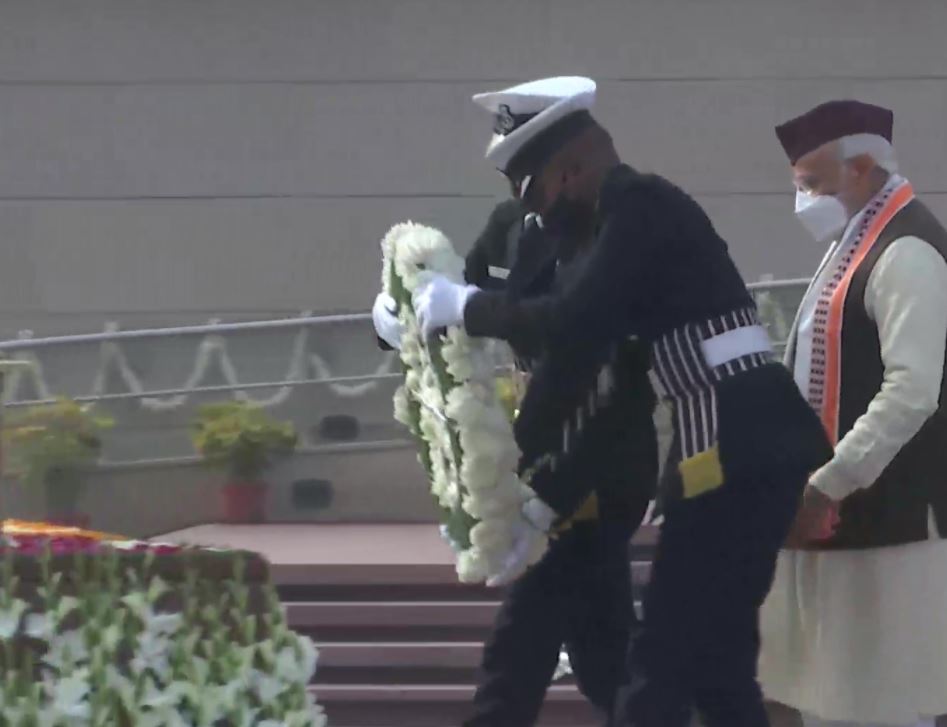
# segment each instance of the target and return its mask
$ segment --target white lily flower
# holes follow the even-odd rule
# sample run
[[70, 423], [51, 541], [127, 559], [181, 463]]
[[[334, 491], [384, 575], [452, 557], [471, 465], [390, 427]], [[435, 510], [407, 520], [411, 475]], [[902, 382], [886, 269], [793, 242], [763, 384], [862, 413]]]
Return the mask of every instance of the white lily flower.
[[61, 597], [60, 598], [56, 608], [55, 616], [55, 620], [57, 624], [62, 622], [67, 617], [78, 608], [80, 604], [78, 598], [66, 595]]
[[90, 690], [88, 669], [75, 671], [72, 675], [60, 679], [52, 684], [50, 712], [58, 718], [70, 720], [87, 720], [92, 709], [86, 698]]
[[136, 590], [123, 596], [120, 600], [133, 614], [144, 621], [150, 615], [150, 606], [147, 599], [147, 595], [145, 592]]
[[54, 635], [49, 643], [49, 647], [42, 659], [42, 663], [61, 673], [71, 671], [73, 665], [87, 661], [89, 656], [84, 636], [81, 630], [73, 630]]
[[136, 642], [137, 646], [134, 657], [130, 660], [130, 667], [135, 674], [140, 674], [148, 670], [162, 678], [168, 675], [170, 671], [169, 656], [171, 644], [170, 640], [162, 634], [156, 634], [148, 631], [144, 631], [139, 634]]
[[254, 671], [253, 686], [262, 703], [267, 704], [274, 700], [286, 690], [286, 686], [281, 680], [260, 671]]
[[46, 613], [38, 614], [34, 614], [27, 615], [24, 626], [24, 633], [30, 638], [44, 641], [48, 641], [54, 633], [55, 628], [52, 616]]
[[4, 609], [0, 611], [0, 640], [8, 640], [18, 633], [23, 614], [27, 611], [28, 604], [24, 601], [17, 598], [13, 598], [10, 604]]
[[179, 613], [162, 613], [156, 614], [152, 612], [145, 621], [145, 628], [148, 632], [160, 635], [169, 636], [173, 635], [179, 631], [183, 623], [183, 615]]

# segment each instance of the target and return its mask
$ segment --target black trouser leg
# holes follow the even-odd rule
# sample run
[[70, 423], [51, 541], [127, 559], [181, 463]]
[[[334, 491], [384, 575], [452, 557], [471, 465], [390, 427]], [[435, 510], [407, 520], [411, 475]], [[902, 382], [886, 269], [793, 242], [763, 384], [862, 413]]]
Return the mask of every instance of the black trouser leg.
[[623, 682], [625, 662], [631, 631], [637, 620], [634, 610], [628, 547], [629, 535], [627, 526], [611, 526], [606, 523], [575, 539], [576, 567], [572, 572], [571, 587], [567, 600], [566, 645], [579, 691], [606, 716], [612, 710], [617, 690]]
[[758, 611], [772, 583], [776, 559], [795, 514], [805, 477], [797, 476], [768, 481], [735, 480], [707, 495], [668, 506], [646, 598], [644, 627], [634, 642], [629, 654], [629, 682], [619, 698], [614, 725], [641, 727], [683, 727], [688, 724], [692, 708], [696, 707], [707, 727], [766, 727], [768, 723], [756, 674], [759, 646]]
[[493, 632], [485, 648], [481, 670], [481, 683], [474, 697], [474, 716], [464, 724], [468, 727], [528, 727], [535, 724], [558, 661], [559, 648], [565, 643], [582, 693], [605, 714], [610, 711], [616, 689], [621, 680], [630, 628], [634, 618], [628, 556], [628, 528], [595, 523], [582, 523], [553, 542], [544, 559], [512, 586], [499, 611]]
[[466, 727], [529, 727], [535, 723], [544, 700], [546, 691], [556, 668], [564, 631], [564, 611], [561, 605], [557, 572], [558, 553], [552, 548], [541, 561], [510, 587], [497, 615], [492, 634], [485, 645], [481, 667], [480, 684], [474, 696], [473, 717], [464, 723]]

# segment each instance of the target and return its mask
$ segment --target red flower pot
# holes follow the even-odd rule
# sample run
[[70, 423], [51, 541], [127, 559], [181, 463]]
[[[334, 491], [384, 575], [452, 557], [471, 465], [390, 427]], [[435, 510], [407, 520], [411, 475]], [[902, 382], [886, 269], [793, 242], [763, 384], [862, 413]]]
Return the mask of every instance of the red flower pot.
[[222, 487], [222, 501], [223, 521], [230, 524], [262, 523], [264, 519], [267, 487], [265, 483], [256, 481], [257, 482], [231, 482]]

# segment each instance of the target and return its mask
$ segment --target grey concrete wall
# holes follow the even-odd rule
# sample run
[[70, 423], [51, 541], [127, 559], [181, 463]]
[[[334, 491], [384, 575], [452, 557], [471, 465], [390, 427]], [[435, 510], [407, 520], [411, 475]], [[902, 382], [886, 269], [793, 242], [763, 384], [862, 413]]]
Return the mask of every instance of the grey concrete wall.
[[628, 162], [669, 175], [705, 203], [748, 277], [805, 275], [819, 254], [793, 221], [787, 171], [771, 131], [773, 124], [826, 98], [852, 95], [896, 109], [896, 142], [905, 170], [938, 211], [947, 214], [947, 54], [943, 48], [947, 6], [942, 0], [794, 0], [321, 0], [1, 0], [0, 22], [0, 336], [27, 325], [40, 331], [93, 330], [103, 318], [153, 323], [193, 320], [212, 313], [238, 318], [264, 312], [366, 309], [378, 282], [378, 240], [390, 225], [407, 217], [439, 225], [464, 248], [505, 186], [480, 158], [490, 122], [468, 101], [472, 92], [557, 72], [589, 74], [601, 80], [600, 117], [611, 127]]
[[[437, 520], [437, 512], [418, 466], [413, 448], [405, 447], [362, 453], [299, 454], [268, 472], [267, 519], [272, 522], [428, 522]], [[134, 537], [154, 536], [197, 524], [220, 521], [223, 512], [220, 497], [220, 489], [226, 478], [220, 473], [199, 464], [183, 463], [171, 466], [129, 466], [100, 468], [87, 474], [77, 509], [89, 518], [89, 526], [94, 529]], [[41, 521], [48, 515], [42, 488], [30, 488], [10, 479], [0, 480], [0, 520], [8, 517]], [[332, 487], [332, 499], [328, 508], [300, 510], [292, 501], [292, 482], [313, 477], [330, 480]], [[379, 483], [385, 483], [384, 496], [379, 495]]]
[[[367, 310], [379, 282], [379, 240], [391, 225], [407, 218], [437, 225], [464, 250], [507, 187], [481, 158], [491, 122], [468, 100], [472, 93], [548, 74], [586, 74], [601, 81], [599, 117], [609, 126], [629, 163], [665, 174], [699, 198], [727, 239], [745, 276], [805, 277], [822, 254], [793, 220], [788, 171], [772, 132], [773, 125], [830, 97], [856, 97], [894, 107], [896, 141], [905, 171], [937, 212], [947, 217], [947, 2], [940, 0], [177, 0], [0, 0], [0, 339], [30, 327], [39, 335], [100, 330], [104, 319], [143, 326], [321, 311]], [[387, 450], [365, 455], [302, 455], [275, 476], [271, 510], [279, 519], [424, 518], [433, 514], [411, 450]], [[215, 488], [198, 467], [105, 470], [84, 496], [96, 526], [136, 534], [167, 530], [216, 517]], [[117, 457], [169, 456], [186, 448], [186, 412], [141, 415], [131, 404], [115, 404], [122, 426], [107, 452]], [[304, 422], [327, 413], [354, 413], [374, 439], [390, 424], [390, 386], [351, 400], [305, 389], [276, 413]], [[189, 370], [188, 342], [135, 349], [133, 365], [152, 387], [180, 385]], [[90, 348], [42, 359], [57, 392], [86, 394], [98, 352]], [[375, 366], [364, 329], [315, 347], [337, 375], [364, 373]], [[286, 487], [296, 477], [327, 477], [339, 488], [328, 513], [294, 513]], [[247, 348], [235, 360], [244, 383], [281, 374], [286, 342]], [[10, 491], [3, 502], [7, 513], [40, 517], [43, 505], [34, 492]]]

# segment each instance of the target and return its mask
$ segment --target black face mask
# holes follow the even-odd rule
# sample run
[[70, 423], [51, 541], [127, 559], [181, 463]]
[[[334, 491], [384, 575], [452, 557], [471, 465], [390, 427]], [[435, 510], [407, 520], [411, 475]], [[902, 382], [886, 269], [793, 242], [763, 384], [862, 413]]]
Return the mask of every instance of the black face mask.
[[585, 240], [593, 232], [595, 213], [594, 207], [586, 202], [569, 198], [561, 194], [541, 216], [543, 229], [553, 237], [560, 238], [563, 242], [577, 244]]

